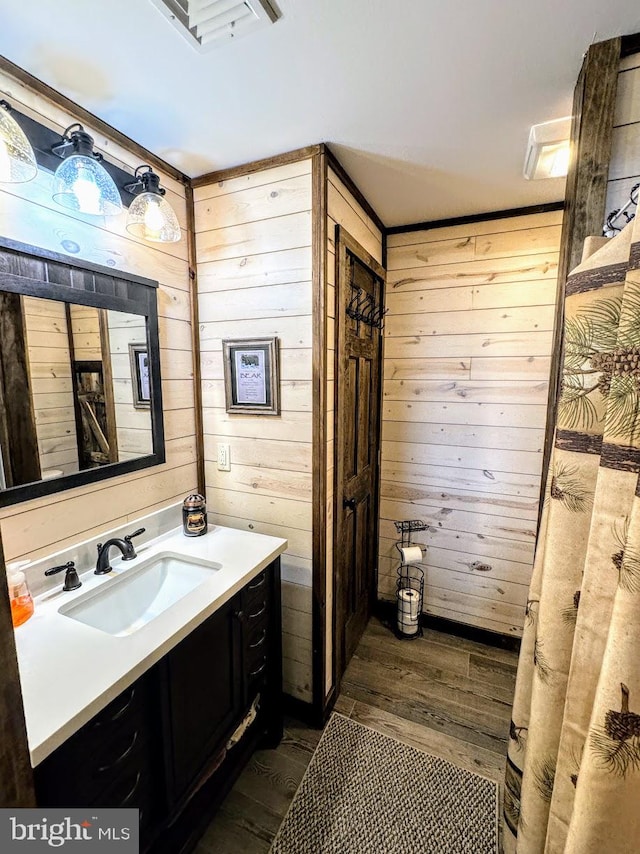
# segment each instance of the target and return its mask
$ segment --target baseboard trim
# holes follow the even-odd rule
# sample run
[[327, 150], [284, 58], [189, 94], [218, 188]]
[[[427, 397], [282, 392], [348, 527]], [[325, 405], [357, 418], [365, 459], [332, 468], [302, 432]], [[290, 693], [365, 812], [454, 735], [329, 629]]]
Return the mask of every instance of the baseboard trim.
[[321, 729], [324, 725], [323, 715], [318, 713], [318, 711], [313, 704], [303, 701], [288, 694], [283, 694], [283, 709], [286, 714], [312, 727]]
[[[519, 652], [521, 644], [520, 638], [502, 634], [444, 618], [426, 614], [421, 614], [421, 627], [430, 629], [492, 646], [498, 648]], [[382, 622], [391, 628], [395, 625], [396, 608], [395, 603], [382, 600], [377, 601], [376, 614]]]

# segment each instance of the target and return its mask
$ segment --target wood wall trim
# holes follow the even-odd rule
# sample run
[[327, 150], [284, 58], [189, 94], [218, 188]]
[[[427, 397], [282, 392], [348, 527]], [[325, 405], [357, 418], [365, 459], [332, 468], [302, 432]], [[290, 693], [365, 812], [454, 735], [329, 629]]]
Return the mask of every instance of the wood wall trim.
[[193, 178], [190, 183], [194, 189], [200, 187], [229, 180], [256, 172], [285, 165], [316, 156], [321, 153], [321, 146], [317, 144], [297, 149], [278, 155], [249, 162], [225, 169], [212, 171]]
[[374, 222], [384, 236], [386, 228], [383, 222], [354, 181], [342, 165], [335, 154], [326, 143], [322, 143], [321, 148], [327, 156], [328, 162], [328, 166], [335, 172], [367, 214]]
[[326, 399], [327, 371], [327, 324], [326, 313], [327, 291], [327, 199], [328, 165], [326, 152], [321, 149], [313, 155], [312, 166], [312, 302], [313, 324], [312, 359], [312, 403], [313, 419], [312, 452], [313, 494], [312, 551], [313, 555], [312, 596], [313, 705], [316, 717], [321, 718], [325, 705], [326, 655], [326, 536], [327, 498], [326, 446], [327, 424]]
[[640, 52], [640, 33], [634, 33], [636, 34], [626, 35], [621, 37], [621, 59]]
[[188, 254], [191, 333], [193, 364], [194, 406], [196, 454], [197, 484], [198, 491], [201, 495], [206, 496], [204, 438], [204, 418], [203, 411], [201, 357], [197, 270], [194, 195], [192, 185], [188, 180], [185, 184], [185, 195], [187, 219], [187, 240]]
[[385, 233], [386, 237], [395, 234], [419, 231], [502, 219], [563, 210], [565, 205], [564, 200], [550, 203], [476, 214], [404, 225], [388, 227]]
[[621, 38], [616, 38], [591, 45], [587, 52], [574, 91], [571, 134], [572, 157], [568, 173], [558, 269], [558, 292], [555, 315], [544, 450], [543, 455], [539, 525], [542, 511], [544, 490], [551, 456], [554, 430], [557, 417], [557, 401], [562, 361], [562, 344], [565, 284], [569, 272], [580, 263], [584, 239], [590, 235], [601, 234], [605, 218], [608, 174], [612, 148], [613, 128], [621, 51]]
[[[109, 462], [118, 462], [118, 447], [116, 414], [111, 356], [111, 348], [107, 315], [104, 310], [98, 310], [100, 337], [103, 371], [103, 390], [105, 401], [105, 409], [107, 425], [107, 438], [109, 446]], [[67, 312], [70, 347], [71, 364], [74, 365], [75, 356], [71, 356], [71, 347], [75, 345], [70, 319], [70, 304], [66, 303], [64, 308]], [[80, 439], [78, 435], [78, 449], [80, 449]], [[78, 396], [74, 394], [74, 404]], [[75, 376], [71, 377], [75, 384]]]
[[29, 752], [23, 708], [14, 633], [12, 622], [3, 551], [0, 542], [0, 639], [0, 672], [2, 676], [2, 690], [0, 694], [0, 730], [2, 734], [0, 741], [0, 808], [36, 807], [32, 768], [29, 761]]
[[[388, 241], [386, 228], [382, 233], [381, 259], [381, 264], [386, 272], [387, 265]], [[385, 293], [386, 291], [386, 279], [385, 281]]]
[[0, 70], [15, 78], [26, 86], [64, 109], [80, 121], [85, 122], [97, 131], [103, 134], [125, 148], [151, 166], [161, 170], [174, 179], [183, 182], [189, 179], [181, 171], [86, 109], [82, 107], [60, 92], [4, 57], [0, 55]]

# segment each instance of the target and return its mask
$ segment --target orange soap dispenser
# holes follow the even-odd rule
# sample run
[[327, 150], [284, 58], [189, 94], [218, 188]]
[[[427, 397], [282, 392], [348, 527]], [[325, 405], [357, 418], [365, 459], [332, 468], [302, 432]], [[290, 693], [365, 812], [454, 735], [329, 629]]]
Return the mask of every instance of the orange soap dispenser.
[[10, 598], [10, 602], [13, 626], [16, 627], [27, 621], [34, 611], [34, 603], [28, 587], [25, 574], [21, 568], [29, 563], [29, 561], [20, 561], [7, 565], [7, 576]]

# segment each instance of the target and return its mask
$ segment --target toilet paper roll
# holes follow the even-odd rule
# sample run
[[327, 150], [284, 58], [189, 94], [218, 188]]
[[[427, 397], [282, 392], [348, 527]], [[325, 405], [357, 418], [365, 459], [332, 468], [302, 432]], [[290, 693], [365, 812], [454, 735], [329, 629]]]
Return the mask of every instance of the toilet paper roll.
[[418, 620], [419, 598], [419, 593], [415, 590], [406, 588], [399, 591], [399, 598], [400, 602], [399, 607], [402, 607], [403, 613], [413, 621]]
[[405, 634], [414, 634], [418, 632], [419, 604], [420, 596], [418, 591], [409, 588], [398, 591], [398, 603], [397, 620], [399, 630]]
[[402, 563], [408, 565], [421, 563], [423, 555], [420, 546], [407, 546], [400, 549], [402, 556]]

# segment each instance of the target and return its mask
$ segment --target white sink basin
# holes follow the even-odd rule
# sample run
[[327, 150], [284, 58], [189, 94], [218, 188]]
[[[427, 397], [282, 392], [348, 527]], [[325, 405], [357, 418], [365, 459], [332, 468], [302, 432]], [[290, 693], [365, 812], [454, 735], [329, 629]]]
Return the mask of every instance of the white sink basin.
[[59, 608], [60, 614], [93, 627], [114, 636], [126, 636], [138, 630], [175, 604], [178, 600], [209, 579], [214, 573], [222, 568], [220, 564], [192, 559], [168, 551], [156, 555], [112, 578], [96, 589]]

